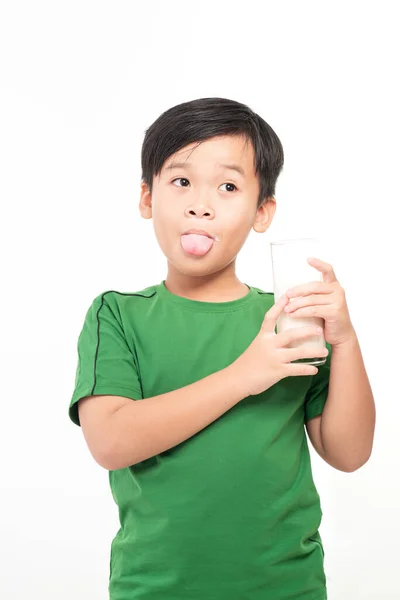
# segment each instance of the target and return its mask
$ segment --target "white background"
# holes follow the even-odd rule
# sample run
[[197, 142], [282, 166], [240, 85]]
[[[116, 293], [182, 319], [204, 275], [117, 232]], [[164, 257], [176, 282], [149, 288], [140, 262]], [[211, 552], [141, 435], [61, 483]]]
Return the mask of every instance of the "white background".
[[240, 254], [237, 272], [241, 281], [272, 291], [269, 242], [276, 238], [319, 236], [331, 241], [330, 258], [346, 294], [377, 404], [377, 422], [374, 451], [369, 463], [353, 474], [338, 473], [313, 453], [314, 476], [321, 496], [324, 515], [321, 531], [325, 547], [329, 600], [399, 600], [400, 590], [398, 566], [400, 530], [399, 443], [399, 402], [397, 386], [399, 319], [396, 290], [399, 271], [398, 219], [400, 195], [399, 172], [399, 40], [396, 2], [306, 2], [178, 2], [80, 2], [2, 2], [0, 12], [0, 163], [2, 288], [1, 365], [2, 388], [0, 514], [0, 597], [12, 600], [37, 597], [43, 600], [107, 600], [110, 543], [118, 528], [117, 509], [109, 492], [107, 472], [94, 462], [84, 442], [82, 431], [68, 420], [67, 410], [74, 386], [78, 338], [87, 309], [96, 295], [110, 288], [130, 293], [163, 280], [167, 264], [153, 234], [152, 222], [141, 219], [139, 212], [140, 150], [144, 132], [161, 112], [180, 102], [208, 96], [221, 96], [247, 103], [275, 129], [285, 148], [285, 165], [276, 188], [278, 208], [271, 228], [263, 236], [252, 232]]

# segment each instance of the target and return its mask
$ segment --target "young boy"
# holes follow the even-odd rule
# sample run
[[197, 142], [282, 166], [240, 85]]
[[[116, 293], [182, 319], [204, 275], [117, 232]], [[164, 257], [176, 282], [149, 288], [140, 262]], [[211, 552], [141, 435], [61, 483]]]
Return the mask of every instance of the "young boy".
[[[222, 98], [203, 98], [175, 106], [161, 115], [146, 132], [142, 150], [141, 217], [153, 220], [156, 238], [168, 262], [167, 276], [162, 282], [132, 293], [106, 291], [95, 298], [88, 310], [78, 342], [78, 365], [69, 416], [82, 430], [92, 457], [109, 472], [111, 490], [118, 507], [121, 526], [111, 545], [109, 590], [110, 600], [326, 600], [324, 554], [318, 529], [321, 521], [320, 499], [313, 482], [305, 428], [316, 451], [331, 465], [343, 471], [354, 471], [368, 460], [372, 448], [375, 419], [374, 402], [357, 338], [349, 316], [345, 296], [330, 265], [316, 259], [311, 263], [322, 272], [325, 280], [288, 290], [289, 295], [275, 300], [273, 294], [240, 282], [235, 273], [236, 258], [252, 228], [262, 234], [269, 228], [275, 212], [275, 184], [283, 166], [283, 148], [276, 134], [264, 120], [242, 103]], [[323, 316], [327, 351], [318, 351], [327, 361], [319, 368], [291, 361], [315, 356], [315, 350], [289, 348], [292, 342], [315, 334], [315, 326], [275, 334], [276, 320], [289, 305], [292, 316]]]

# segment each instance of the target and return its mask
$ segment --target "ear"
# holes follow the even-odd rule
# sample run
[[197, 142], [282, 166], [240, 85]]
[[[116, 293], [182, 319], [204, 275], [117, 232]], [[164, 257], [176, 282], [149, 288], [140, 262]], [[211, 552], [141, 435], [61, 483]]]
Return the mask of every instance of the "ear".
[[258, 233], [262, 233], [266, 231], [270, 225], [275, 214], [276, 208], [276, 202], [275, 198], [271, 196], [265, 200], [264, 204], [257, 209], [256, 217], [253, 224], [253, 229]]
[[152, 219], [152, 199], [148, 184], [142, 181], [141, 184], [141, 192], [140, 197], [139, 208], [141, 215], [144, 219]]

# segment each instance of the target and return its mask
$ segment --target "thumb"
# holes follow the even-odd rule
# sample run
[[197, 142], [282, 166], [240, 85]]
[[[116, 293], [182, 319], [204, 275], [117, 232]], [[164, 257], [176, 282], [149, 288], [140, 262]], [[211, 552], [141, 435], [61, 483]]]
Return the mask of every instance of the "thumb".
[[266, 312], [262, 326], [263, 330], [269, 333], [274, 333], [277, 320], [282, 313], [289, 300], [289, 299], [285, 294], [280, 297], [270, 309]]

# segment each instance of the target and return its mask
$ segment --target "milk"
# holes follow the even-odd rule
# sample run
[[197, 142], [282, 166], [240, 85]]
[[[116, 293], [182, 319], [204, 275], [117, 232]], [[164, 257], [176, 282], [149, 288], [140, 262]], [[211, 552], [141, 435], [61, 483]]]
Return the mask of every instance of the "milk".
[[[272, 242], [271, 247], [275, 302], [288, 290], [304, 283], [323, 280], [322, 274], [307, 262], [308, 257], [321, 258], [322, 242], [313, 238], [302, 239], [284, 240]], [[319, 326], [323, 328], [324, 322], [323, 318], [317, 317], [294, 318], [284, 312], [277, 320], [277, 334], [289, 329], [312, 326]], [[291, 343], [285, 347], [294, 348], [313, 347], [317, 350], [326, 346], [323, 332]], [[316, 353], [316, 358], [298, 360], [312, 364], [324, 364], [327, 360]], [[295, 299], [291, 298], [289, 304]]]

